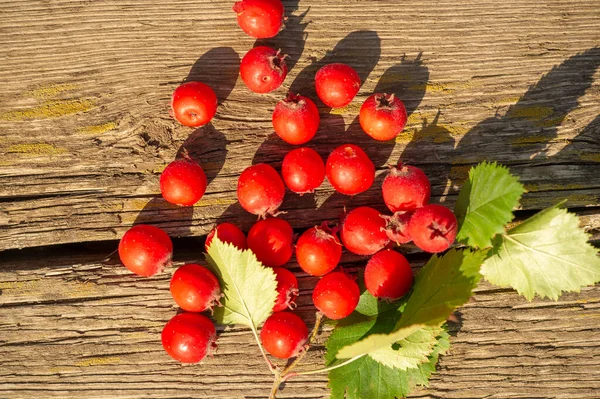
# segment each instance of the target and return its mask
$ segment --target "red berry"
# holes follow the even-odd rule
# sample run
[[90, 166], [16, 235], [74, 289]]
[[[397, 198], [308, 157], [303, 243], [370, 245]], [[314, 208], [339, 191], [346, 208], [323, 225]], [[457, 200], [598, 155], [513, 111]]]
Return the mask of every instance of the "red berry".
[[322, 276], [332, 271], [338, 264], [341, 258], [342, 252], [342, 246], [337, 236], [336, 232], [331, 230], [325, 222], [321, 227], [314, 227], [307, 230], [300, 236], [296, 244], [296, 258], [300, 267], [307, 273], [314, 276]]
[[283, 22], [284, 8], [280, 0], [243, 0], [235, 3], [233, 9], [237, 14], [237, 20], [239, 25], [246, 34], [256, 38], [270, 38], [276, 36], [282, 26]]
[[319, 154], [314, 150], [306, 147], [302, 147], [288, 152], [284, 158], [282, 166], [282, 177], [287, 187], [292, 191], [299, 194], [311, 193], [322, 184], [325, 177], [325, 166], [323, 161]]
[[327, 160], [326, 165], [326, 175], [328, 180], [337, 192], [348, 195], [354, 195], [365, 191], [370, 188], [373, 183], [375, 176], [375, 168], [372, 162], [364, 151], [358, 146], [351, 144], [347, 144], [339, 147], [332, 151]]
[[360, 78], [356, 71], [351, 67], [345, 64], [339, 63], [333, 63], [324, 66], [316, 72], [315, 83], [317, 95], [325, 105], [334, 108], [344, 107], [350, 103], [359, 91], [361, 83]]
[[398, 245], [407, 243], [411, 241], [411, 239], [408, 230], [408, 225], [414, 211], [410, 211], [404, 212], [400, 211], [395, 213], [391, 216], [383, 215], [382, 216], [386, 222], [386, 233], [388, 237], [391, 241], [396, 242]]
[[304, 144], [311, 140], [317, 132], [320, 122], [320, 116], [317, 108], [313, 101], [306, 97], [289, 92], [286, 99], [280, 101], [276, 106], [272, 115], [272, 121], [274, 129], [278, 136], [289, 144], [297, 145]]
[[205, 250], [207, 251], [210, 246], [215, 235], [216, 234], [220, 241], [231, 244], [237, 248], [241, 250], [247, 249], [246, 237], [242, 231], [235, 225], [229, 222], [225, 222], [216, 226], [211, 230], [207, 236], [205, 244]]
[[277, 267], [282, 266], [288, 262], [291, 258], [293, 250], [293, 232], [292, 228], [288, 222], [279, 218], [269, 218], [264, 220], [261, 220], [254, 224], [249, 231], [247, 240], [249, 249], [255, 254], [258, 260], [266, 266], [271, 267]]
[[263, 347], [272, 355], [278, 358], [285, 359], [297, 356], [303, 350], [308, 337], [308, 329], [300, 317], [290, 312], [279, 312], [271, 315], [265, 322], [260, 332], [260, 336]]
[[185, 206], [189, 206], [193, 205], [200, 200], [206, 191], [207, 183], [207, 179], [202, 167], [193, 161], [185, 160], [177, 160], [172, 162], [165, 168], [160, 177], [160, 189], [163, 197], [169, 202], [178, 205]]
[[344, 246], [350, 251], [359, 255], [372, 255], [384, 248], [389, 242], [385, 229], [386, 225], [385, 221], [378, 211], [370, 207], [360, 207], [353, 210], [346, 215], [343, 221], [341, 232], [341, 239]]
[[286, 55], [281, 55], [279, 50], [275, 50], [266, 46], [259, 46], [252, 49], [243, 57], [240, 67], [240, 74], [243, 81], [250, 90], [256, 93], [268, 93], [278, 88], [284, 82], [288, 69], [284, 59]]
[[178, 268], [173, 275], [170, 284], [170, 291], [177, 305], [186, 311], [193, 312], [201, 312], [206, 310], [210, 310], [218, 303], [221, 293], [219, 282], [212, 272], [200, 265], [196, 264], [187, 264]]
[[312, 297], [315, 307], [330, 319], [336, 320], [341, 319], [351, 314], [358, 304], [360, 295], [359, 287], [355, 281], [342, 272], [333, 272], [326, 275], [319, 280], [314, 289]]
[[297, 279], [291, 271], [281, 267], [274, 267], [273, 269], [277, 282], [277, 288], [278, 295], [275, 304], [273, 308], [273, 312], [279, 312], [288, 309], [292, 309], [296, 307], [294, 301], [297, 297], [299, 292]]
[[390, 140], [396, 137], [403, 129], [407, 120], [407, 115], [405, 107], [402, 101], [396, 98], [393, 94], [377, 93], [368, 97], [363, 104], [360, 110], [359, 117], [359, 121], [362, 128], [368, 135], [377, 140], [382, 141]]
[[201, 82], [186, 82], [174, 90], [172, 97], [171, 105], [173, 117], [183, 125], [193, 127], [198, 127], [207, 124], [216, 114], [218, 99], [211, 87]]
[[364, 279], [367, 290], [375, 297], [390, 300], [396, 300], [408, 293], [412, 285], [413, 279], [413, 275], [409, 263], [404, 256], [399, 253], [389, 249], [385, 249], [375, 254], [370, 260], [365, 267]]
[[183, 363], [195, 363], [199, 362], [216, 347], [216, 333], [214, 325], [212, 321], [203, 315], [194, 313], [183, 313], [173, 317], [164, 327], [161, 334], [163, 349], [174, 359]]
[[427, 204], [430, 198], [430, 181], [422, 170], [413, 166], [400, 164], [398, 168], [392, 167], [388, 175], [384, 180], [382, 187], [383, 198], [386, 205], [392, 212], [405, 211], [410, 211], [421, 207]]
[[140, 224], [129, 229], [121, 239], [118, 247], [118, 251], [121, 261], [129, 270], [138, 275], [148, 277], [160, 272], [167, 266], [171, 264], [173, 248], [172, 242], [167, 233], [157, 227]]
[[281, 178], [275, 169], [269, 165], [265, 164], [258, 164], [246, 168], [241, 174], [238, 181], [237, 192], [237, 196], [241, 206], [247, 211], [253, 214], [263, 217], [274, 214], [282, 203], [285, 193], [285, 187]]
[[451, 210], [441, 205], [433, 204], [429, 204], [414, 211], [408, 226], [408, 232], [415, 245], [426, 252], [435, 253], [441, 252], [449, 248], [455, 240], [458, 226], [456, 217]]

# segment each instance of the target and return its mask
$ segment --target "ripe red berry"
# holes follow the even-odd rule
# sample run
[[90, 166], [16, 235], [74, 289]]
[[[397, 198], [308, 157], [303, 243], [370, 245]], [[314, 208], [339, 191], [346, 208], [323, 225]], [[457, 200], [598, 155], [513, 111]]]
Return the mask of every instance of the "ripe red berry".
[[186, 311], [193, 312], [201, 312], [207, 310], [212, 310], [215, 304], [217, 304], [221, 296], [221, 292], [219, 282], [212, 272], [200, 265], [196, 264], [187, 264], [178, 268], [173, 275], [170, 284], [170, 291], [177, 305]]
[[414, 211], [410, 211], [404, 212], [400, 211], [395, 213], [391, 216], [383, 215], [382, 216], [386, 222], [386, 233], [389, 239], [399, 245], [407, 243], [411, 241], [411, 238], [408, 231], [408, 225]]
[[363, 104], [360, 110], [359, 117], [359, 121], [362, 128], [368, 135], [377, 140], [382, 141], [390, 140], [396, 137], [403, 129], [407, 120], [407, 115], [405, 107], [402, 101], [396, 98], [393, 94], [377, 93], [368, 97]]
[[205, 244], [205, 250], [208, 251], [209, 246], [210, 246], [215, 235], [216, 234], [220, 241], [231, 244], [241, 250], [247, 249], [246, 237], [242, 231], [235, 225], [228, 222], [223, 223], [219, 224], [212, 229], [207, 236]]
[[173, 92], [171, 104], [172, 112], [172, 116], [183, 125], [193, 127], [198, 127], [207, 124], [216, 114], [218, 99], [211, 87], [201, 82], [193, 82], [187, 82], [181, 85]]
[[174, 359], [183, 363], [195, 363], [199, 362], [216, 348], [216, 333], [214, 325], [212, 321], [203, 315], [195, 313], [183, 313], [173, 317], [164, 327], [161, 334], [163, 349]]
[[412, 285], [413, 279], [413, 275], [409, 263], [404, 256], [399, 253], [389, 249], [385, 249], [375, 254], [370, 260], [365, 267], [364, 279], [367, 290], [375, 297], [390, 300], [396, 300], [408, 293]]
[[454, 241], [457, 233], [458, 224], [455, 216], [451, 210], [441, 205], [433, 204], [429, 204], [414, 211], [408, 226], [408, 232], [415, 245], [426, 252], [434, 253], [441, 252], [449, 248]]
[[268, 218], [257, 222], [253, 225], [248, 233], [247, 243], [249, 248], [263, 265], [270, 267], [277, 267], [282, 266], [290, 260], [293, 252], [293, 232], [292, 228], [288, 222], [279, 218]]
[[278, 358], [285, 359], [297, 356], [303, 350], [308, 337], [308, 329], [300, 317], [290, 312], [279, 312], [271, 315], [265, 322], [260, 332], [260, 336], [263, 347], [272, 355]]
[[277, 283], [277, 288], [278, 295], [275, 304], [273, 308], [273, 312], [279, 312], [288, 309], [292, 309], [296, 307], [294, 302], [297, 297], [299, 292], [297, 279], [293, 273], [287, 269], [280, 267], [274, 267], [273, 271], [275, 275]]
[[169, 202], [178, 205], [185, 206], [189, 206], [193, 205], [200, 200], [206, 191], [207, 183], [207, 178], [201, 166], [194, 162], [189, 160], [177, 160], [172, 162], [165, 168], [160, 177], [160, 189], [163, 197]]
[[328, 180], [337, 192], [348, 195], [354, 195], [365, 191], [370, 188], [373, 183], [375, 176], [375, 168], [372, 162], [365, 152], [358, 146], [351, 144], [347, 144], [339, 147], [332, 151], [329, 156], [326, 163], [326, 175]]
[[235, 3], [233, 9], [237, 14], [237, 20], [239, 25], [246, 34], [256, 38], [270, 38], [276, 36], [282, 26], [283, 22], [284, 8], [280, 0], [243, 0]]
[[306, 97], [289, 92], [285, 100], [282, 100], [276, 105], [272, 115], [272, 121], [274, 129], [278, 136], [289, 144], [297, 145], [304, 144], [311, 140], [317, 132], [320, 122], [320, 116], [317, 108], [313, 101]]
[[300, 267], [307, 273], [314, 276], [322, 276], [332, 271], [338, 264], [341, 258], [342, 252], [342, 246], [337, 236], [336, 232], [329, 228], [325, 222], [321, 227], [316, 226], [305, 231], [299, 238], [296, 244], [296, 258]]
[[287, 187], [292, 191], [299, 194], [310, 193], [321, 185], [325, 177], [325, 166], [323, 161], [319, 154], [314, 150], [306, 147], [302, 147], [288, 152], [284, 158], [282, 166], [282, 177]]
[[358, 304], [360, 296], [360, 291], [357, 283], [343, 272], [333, 272], [326, 275], [319, 280], [314, 289], [312, 297], [315, 307], [330, 319], [336, 320], [341, 319], [351, 314]]
[[279, 50], [275, 50], [266, 46], [259, 46], [248, 51], [241, 61], [240, 70], [240, 75], [243, 81], [250, 90], [256, 93], [268, 93], [278, 88], [284, 82], [288, 69], [284, 59], [286, 55], [281, 55]]
[[162, 271], [167, 266], [171, 264], [173, 248], [172, 242], [167, 233], [157, 227], [153, 226], [140, 224], [133, 227], [128, 230], [121, 239], [118, 247], [118, 251], [121, 261], [129, 270], [138, 275], [143, 276], [151, 276]]
[[359, 91], [361, 83], [360, 78], [356, 71], [351, 67], [345, 64], [339, 63], [333, 63], [324, 66], [316, 72], [315, 83], [317, 95], [325, 105], [334, 108], [344, 107], [350, 103]]
[[378, 211], [370, 207], [359, 207], [349, 212], [345, 217], [342, 224], [341, 235], [341, 239], [344, 246], [350, 251], [359, 255], [372, 255], [384, 248], [389, 242], [385, 229], [386, 225], [385, 221]]
[[241, 174], [238, 180], [237, 193], [237, 197], [240, 204], [245, 210], [253, 214], [263, 217], [274, 214], [282, 203], [285, 193], [285, 187], [281, 178], [275, 169], [269, 165], [265, 164], [258, 164], [246, 168]]
[[392, 212], [415, 210], [427, 204], [430, 198], [430, 184], [429, 180], [423, 171], [415, 166], [399, 164], [398, 168], [392, 167], [388, 175], [384, 180], [382, 187], [383, 198], [386, 205]]

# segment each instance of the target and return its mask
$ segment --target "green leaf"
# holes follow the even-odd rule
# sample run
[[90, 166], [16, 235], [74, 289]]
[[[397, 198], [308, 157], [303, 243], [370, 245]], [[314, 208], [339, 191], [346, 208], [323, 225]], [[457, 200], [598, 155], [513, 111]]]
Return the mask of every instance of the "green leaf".
[[459, 194], [458, 200], [455, 206], [455, 211], [459, 224], [459, 230], [457, 236], [457, 240], [469, 246], [481, 248], [491, 247], [493, 237], [504, 231], [504, 226], [514, 218], [512, 211], [518, 204], [521, 197], [525, 190], [516, 176], [511, 175], [506, 167], [492, 163], [483, 162], [470, 170], [468, 179], [463, 186]]
[[251, 327], [254, 331], [271, 313], [277, 296], [275, 276], [272, 269], [264, 267], [250, 250], [241, 251], [232, 245], [221, 241], [215, 236], [208, 250], [207, 260], [219, 278], [224, 296], [221, 300], [223, 306], [215, 309], [214, 314], [215, 320], [222, 324], [241, 324]]
[[600, 281], [600, 260], [597, 249], [587, 242], [589, 237], [579, 226], [579, 217], [560, 208], [561, 203], [536, 214], [496, 239], [492, 256], [482, 265], [482, 273], [489, 282], [502, 287], [511, 286], [530, 301], [537, 295], [542, 298], [547, 297], [556, 301], [563, 291], [579, 291], [582, 286], [590, 285]]
[[428, 356], [430, 356], [437, 342], [436, 338], [442, 331], [442, 327], [429, 327], [425, 326], [419, 328], [405, 338], [396, 342], [394, 345], [376, 350], [369, 353], [370, 357], [388, 367], [403, 370], [411, 368], [417, 368], [419, 365], [428, 361]]

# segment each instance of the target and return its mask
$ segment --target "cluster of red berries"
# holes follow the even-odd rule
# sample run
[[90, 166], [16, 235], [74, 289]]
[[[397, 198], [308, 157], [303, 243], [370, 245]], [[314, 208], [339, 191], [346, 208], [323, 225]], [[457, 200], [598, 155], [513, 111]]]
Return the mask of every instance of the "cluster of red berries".
[[[339, 320], [351, 314], [359, 303], [360, 291], [355, 280], [342, 271], [334, 271], [340, 262], [343, 247], [355, 254], [372, 256], [365, 267], [364, 280], [367, 290], [375, 297], [394, 301], [407, 294], [414, 279], [409, 263], [403, 255], [389, 248], [394, 244], [403, 244], [411, 241], [426, 252], [441, 252], [450, 247], [456, 236], [457, 222], [453, 213], [444, 206], [429, 204], [430, 184], [426, 175], [418, 168], [401, 164], [391, 168], [382, 185], [383, 200], [393, 215], [385, 215], [373, 208], [364, 206], [346, 212], [339, 227], [330, 228], [327, 223], [308, 229], [295, 242], [295, 253], [298, 264], [308, 274], [321, 277], [314, 289], [312, 297], [315, 307], [328, 318]], [[293, 273], [283, 267], [294, 254], [294, 232], [289, 223], [276, 215], [285, 195], [285, 187], [298, 194], [313, 192], [327, 178], [336, 191], [346, 195], [355, 195], [370, 189], [375, 179], [375, 166], [360, 146], [346, 144], [333, 150], [325, 163], [314, 149], [303, 147], [290, 151], [283, 160], [281, 175], [268, 164], [256, 164], [245, 169], [238, 178], [237, 199], [245, 210], [260, 217], [246, 235], [232, 223], [220, 223], [207, 235], [207, 250], [215, 236], [241, 250], [250, 249], [262, 264], [273, 269], [276, 277], [278, 296], [271, 315], [265, 322], [260, 334], [263, 346], [271, 354], [279, 358], [295, 357], [304, 349], [309, 330], [299, 316], [286, 310], [294, 308], [299, 284]], [[222, 295], [217, 278], [207, 269], [197, 264], [186, 264], [173, 273], [170, 289], [175, 301], [185, 312], [169, 320], [162, 333], [163, 346], [169, 355], [182, 362], [199, 362], [215, 345], [216, 335], [213, 323], [198, 312], [211, 311]], [[172, 243], [167, 234], [156, 226], [138, 225], [126, 232], [119, 245], [119, 254], [123, 264], [136, 274], [150, 277], [171, 263]], [[306, 97], [291, 93], [275, 106], [272, 119], [275, 132], [286, 142], [295, 145], [305, 144], [313, 138], [319, 128], [320, 118], [315, 102]], [[391, 140], [403, 130], [407, 118], [404, 104], [392, 94], [376, 93], [367, 98], [359, 112], [360, 125], [367, 134], [377, 140]], [[270, 47], [260, 46], [252, 49], [243, 57], [240, 68], [241, 78], [249, 89], [257, 93], [267, 93], [279, 87], [288, 73], [284, 55]], [[191, 206], [201, 199], [206, 189], [206, 177], [201, 167], [189, 158], [170, 163], [161, 174], [160, 187], [163, 197], [174, 205]], [[216, 113], [217, 97], [209, 86], [200, 82], [187, 82], [174, 91], [171, 104], [173, 117], [186, 126], [196, 127], [208, 123]], [[336, 108], [348, 105], [358, 92], [361, 82], [355, 70], [344, 64], [327, 64], [316, 73], [315, 84], [318, 97], [327, 106]], [[283, 7], [280, 0], [242, 0], [234, 5], [239, 24], [246, 33], [257, 38], [274, 37], [283, 25]]]

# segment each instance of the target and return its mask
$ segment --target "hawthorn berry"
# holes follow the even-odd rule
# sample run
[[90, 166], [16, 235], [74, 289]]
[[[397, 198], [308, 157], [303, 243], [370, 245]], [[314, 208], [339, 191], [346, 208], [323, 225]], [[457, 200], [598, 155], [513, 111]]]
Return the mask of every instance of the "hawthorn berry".
[[161, 338], [163, 347], [168, 354], [174, 359], [183, 363], [196, 363], [201, 361], [206, 355], [211, 353], [216, 347], [216, 331], [213, 322], [205, 316], [195, 313], [183, 313], [175, 316], [166, 324], [162, 331]]
[[292, 228], [288, 222], [282, 219], [273, 217], [258, 221], [253, 225], [248, 233], [247, 241], [248, 247], [256, 256], [258, 260], [266, 266], [271, 267], [276, 267], [283, 266], [291, 259], [293, 251], [293, 232]]
[[449, 248], [454, 242], [457, 232], [458, 225], [457, 220], [453, 212], [444, 206], [436, 204], [429, 204], [415, 210], [408, 225], [408, 232], [413, 241], [416, 246], [426, 252], [435, 253], [441, 252]]
[[250, 90], [256, 93], [268, 93], [278, 88], [284, 82], [288, 69], [284, 59], [286, 55], [282, 55], [279, 51], [266, 46], [259, 46], [248, 51], [241, 61], [240, 70], [240, 75], [243, 81]]
[[398, 299], [408, 293], [412, 285], [413, 279], [413, 274], [411, 269], [409, 263], [403, 255], [390, 249], [384, 249], [371, 257], [366, 266], [364, 274], [364, 279], [367, 290], [375, 297], [392, 301]]
[[171, 240], [166, 232], [157, 227], [148, 225], [140, 224], [129, 229], [124, 235], [119, 242], [118, 251], [121, 262], [131, 271], [136, 274], [142, 276], [151, 276], [160, 272], [167, 266], [171, 264], [173, 250], [173, 246]]
[[347, 144], [338, 147], [331, 152], [326, 163], [326, 175], [328, 180], [337, 192], [348, 195], [356, 195], [369, 189], [374, 182], [375, 174], [375, 169], [374, 165], [368, 156], [359, 146], [351, 144]]
[[221, 292], [219, 282], [213, 273], [203, 266], [196, 264], [185, 264], [177, 269], [173, 275], [170, 284], [170, 291], [175, 301], [179, 307], [186, 311], [193, 312], [202, 312], [206, 310], [212, 310], [215, 304], [218, 304], [221, 296]]
[[289, 151], [284, 158], [282, 165], [282, 177], [287, 187], [292, 191], [299, 194], [311, 193], [322, 184], [325, 178], [325, 166], [323, 161], [319, 154], [314, 149], [303, 147]]
[[359, 91], [361, 83], [358, 73], [351, 67], [345, 64], [339, 63], [332, 63], [324, 66], [317, 71], [315, 78], [315, 84], [317, 95], [325, 105], [334, 108], [344, 107], [350, 103]]
[[285, 311], [272, 314], [265, 322], [260, 333], [261, 342], [266, 351], [277, 358], [286, 359], [297, 356], [304, 349], [308, 336], [308, 329], [306, 325], [298, 315]]
[[205, 244], [205, 250], [207, 251], [210, 246], [215, 235], [216, 234], [220, 241], [231, 244], [237, 248], [241, 250], [247, 249], [247, 242], [246, 237], [242, 231], [237, 226], [233, 224], [228, 222], [224, 222], [216, 226], [208, 233]]
[[332, 271], [338, 264], [341, 258], [342, 252], [342, 246], [335, 231], [329, 228], [325, 222], [322, 225], [313, 227], [305, 231], [298, 239], [296, 245], [296, 258], [298, 263], [302, 270], [311, 275], [316, 276], [322, 276]]
[[394, 96], [394, 94], [376, 93], [367, 98], [361, 107], [359, 114], [359, 121], [363, 131], [373, 138], [380, 141], [386, 141], [395, 138], [403, 129], [407, 120], [407, 113], [403, 102]]
[[315, 307], [327, 317], [334, 320], [338, 320], [346, 317], [352, 313], [358, 304], [360, 296], [360, 291], [357, 283], [343, 272], [333, 272], [326, 275], [319, 280], [314, 288], [312, 297]]
[[272, 115], [272, 121], [275, 132], [281, 139], [290, 144], [297, 145], [304, 144], [311, 140], [315, 135], [318, 129], [320, 122], [320, 117], [319, 112], [314, 102], [308, 98], [298, 94], [294, 94], [290, 92], [284, 100], [282, 100], [276, 105]]
[[295, 300], [297, 297], [299, 292], [297, 279], [293, 273], [287, 269], [279, 267], [272, 268], [276, 278], [278, 295], [275, 304], [273, 308], [273, 312], [279, 312], [287, 309], [291, 309], [295, 308]]
[[190, 160], [183, 159], [171, 162], [160, 175], [160, 188], [163, 198], [172, 204], [183, 206], [192, 206], [200, 200], [206, 191], [207, 183], [207, 178], [201, 166], [195, 162]]
[[398, 245], [407, 243], [411, 241], [411, 239], [408, 230], [408, 224], [412, 215], [414, 211], [399, 211], [390, 216], [386, 215], [382, 215], [382, 216], [386, 222], [386, 228], [385, 230], [387, 235], [390, 240], [398, 244]]
[[392, 212], [405, 211], [412, 211], [425, 205], [429, 202], [430, 196], [430, 184], [429, 180], [423, 171], [415, 166], [400, 164], [396, 167], [392, 167], [382, 184], [382, 192], [384, 201], [386, 205]]
[[249, 35], [256, 38], [270, 38], [276, 36], [283, 24], [284, 8], [281, 0], [244, 0], [234, 3], [233, 10], [237, 15], [237, 22], [244, 32]]
[[282, 179], [274, 168], [266, 164], [256, 164], [245, 169], [241, 174], [238, 180], [237, 193], [237, 197], [240, 204], [246, 211], [264, 218], [268, 215], [274, 214], [282, 203], [285, 193], [285, 187]]
[[194, 81], [184, 83], [175, 89], [172, 96], [171, 107], [171, 111], [172, 115], [177, 121], [186, 126], [197, 127], [207, 124], [213, 118], [216, 113], [218, 101], [217, 96], [210, 86], [201, 82]]
[[384, 219], [376, 209], [370, 207], [362, 206], [350, 211], [343, 220], [341, 231], [341, 240], [344, 246], [351, 252], [360, 255], [372, 255], [384, 248], [389, 242], [386, 232], [386, 223]]

